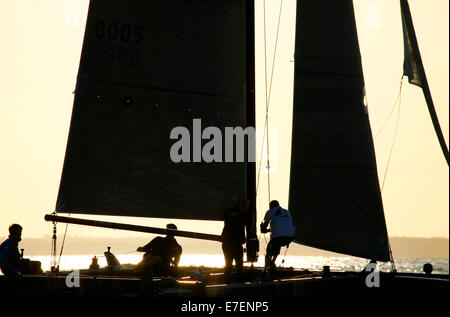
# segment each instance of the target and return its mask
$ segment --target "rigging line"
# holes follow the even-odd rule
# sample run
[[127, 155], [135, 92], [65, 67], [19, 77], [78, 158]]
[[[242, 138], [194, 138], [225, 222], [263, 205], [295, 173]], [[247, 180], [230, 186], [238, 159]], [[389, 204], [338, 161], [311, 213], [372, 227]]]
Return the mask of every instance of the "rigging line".
[[267, 106], [267, 111], [268, 109], [270, 104], [272, 88], [274, 74], [275, 68], [275, 64], [276, 60], [278, 43], [281, 18], [283, 6], [283, 0], [281, 0], [277, 27], [277, 31], [275, 41], [274, 53], [273, 57], [270, 82]]
[[400, 88], [399, 103], [397, 120], [393, 138], [391, 146], [387, 164], [383, 179], [381, 190], [381, 192], [383, 192], [386, 179], [389, 168], [392, 155], [398, 131], [400, 118], [401, 112], [401, 94], [402, 86], [402, 82], [401, 80]]
[[[264, 148], [266, 136], [266, 131], [268, 140], [268, 111], [270, 103], [274, 71], [277, 52], [278, 41], [283, 4], [283, 0], [281, 0], [278, 21], [274, 52], [269, 89], [269, 93], [267, 95], [267, 57], [266, 34], [266, 23], [265, 16], [266, 18], [265, 9], [265, 0], [264, 1], [264, 43], [265, 49], [264, 47], [265, 57], [265, 72], [266, 106], [266, 118], [264, 128], [263, 138], [262, 142], [259, 167], [258, 168], [258, 175], [256, 193], [258, 193], [260, 177], [262, 164], [262, 156]], [[270, 184], [269, 186], [269, 201], [270, 199]], [[268, 161], [268, 166], [270, 166], [269, 163]], [[269, 149], [269, 146], [266, 147]]]
[[391, 266], [393, 272], [397, 272], [397, 271], [394, 258], [389, 238], [388, 239], [388, 244], [390, 256], [390, 260]]
[[[383, 192], [388, 170], [389, 169], [390, 161], [399, 125], [401, 105], [401, 95], [403, 83], [403, 74], [400, 80], [400, 85], [398, 94], [393, 107], [389, 115], [378, 132], [375, 136], [375, 140], [382, 131], [394, 112], [397, 102], [399, 105], [398, 114], [396, 126], [394, 135], [391, 147], [388, 161], [383, 179], [382, 187], [380, 192]], [[388, 245], [390, 261], [382, 265], [384, 265], [390, 262], [391, 266], [393, 272], [396, 272], [396, 267], [390, 242], [389, 235], [388, 237]]]
[[[138, 251], [134, 250], [135, 251], [121, 252], [114, 252], [114, 254], [121, 255], [125, 255], [133, 253], [139, 253]], [[106, 258], [106, 256], [104, 255], [94, 255], [98, 258], [104, 258], [102, 257]], [[112, 255], [112, 252], [111, 253]]]
[[266, 110], [267, 108], [268, 93], [267, 84], [267, 43], [266, 20], [266, 0], [263, 0], [263, 4], [264, 24], [264, 65], [265, 85], [265, 94]]
[[274, 53], [273, 57], [271, 73], [270, 78], [269, 92], [268, 93], [266, 108], [266, 133], [267, 143], [266, 141], [267, 149], [267, 171], [268, 199], [270, 203], [271, 199], [270, 195], [271, 193], [270, 178], [270, 152], [269, 121], [269, 110], [272, 88], [274, 74], [278, 43], [281, 18], [283, 4], [283, 0], [281, 0], [279, 14], [278, 18], [277, 31], [275, 41]]
[[[266, 28], [266, 0], [263, 0], [264, 16], [264, 54], [265, 68], [264, 66], [265, 72], [265, 100], [266, 108], [265, 127], [265, 131], [264, 131], [266, 139], [267, 149], [267, 156], [269, 153], [269, 137], [268, 133], [269, 129], [268, 114], [269, 103], [268, 94], [268, 89], [267, 84], [268, 86], [267, 77], [268, 73], [267, 68], [267, 43], [266, 39], [267, 35]], [[267, 170], [268, 188], [268, 198], [270, 202], [270, 175], [269, 170]], [[269, 166], [269, 157], [267, 157], [268, 162], [266, 166]]]
[[[68, 223], [66, 223], [65, 231], [64, 234], [62, 243], [60, 252], [58, 261], [57, 266], [55, 262], [55, 264], [57, 269], [59, 269], [60, 264], [61, 260], [64, 247], [67, 231], [68, 227]], [[68, 217], [70, 217], [70, 213], [69, 212]]]
[[131, 251], [123, 253], [118, 253], [121, 254], [127, 254], [134, 253], [138, 253], [138, 251], [134, 250], [135, 251]]
[[[267, 150], [266, 148], [267, 164], [267, 171], [268, 199], [270, 203], [270, 172], [269, 168], [270, 164], [269, 157], [269, 123], [268, 119], [269, 101], [268, 91], [267, 84], [267, 54], [266, 31], [266, 12], [265, 3], [266, 1], [264, 0], [264, 40], [265, 62], [265, 96], [266, 106], [265, 123], [265, 127], [264, 125], [265, 131], [264, 130], [266, 141]], [[274, 76], [272, 72], [271, 77]]]
[[122, 255], [134, 253], [141, 253], [135, 250], [132, 251], [122, 252], [114, 252], [114, 254]]
[[[270, 152], [269, 135], [269, 126], [267, 123], [266, 128], [266, 135], [267, 140], [266, 144], [267, 148], [266, 150], [267, 162], [267, 167], [266, 165], [267, 171], [267, 177], [268, 195], [268, 199], [269, 203], [271, 201], [270, 192], [270, 160], [269, 156]], [[268, 123], [268, 119], [267, 117], [267, 121]]]
[[382, 131], [394, 112], [395, 109], [400, 97], [403, 81], [403, 75], [400, 81], [400, 86], [399, 91], [396, 98], [395, 102], [390, 113], [384, 122], [381, 127], [376, 134], [374, 138], [375, 140]]
[[267, 89], [267, 55], [266, 34], [266, 7], [265, 9], [266, 2], [267, 1], [263, 0], [264, 28], [264, 64], [265, 86], [265, 92], [266, 114], [266, 119], [264, 127], [262, 145], [261, 150], [260, 161], [258, 169], [258, 176], [256, 190], [256, 196], [258, 192], [260, 176], [262, 163], [262, 157], [265, 141], [266, 136], [267, 116], [267, 102], [268, 98]]
[[[265, 0], [264, 1], [264, 43], [265, 65], [265, 80], [266, 102], [266, 115], [264, 128], [263, 133], [263, 138], [261, 148], [260, 159], [258, 171], [256, 190], [256, 196], [258, 195], [260, 180], [263, 154], [265, 141], [267, 136], [267, 164], [268, 168], [267, 172], [268, 176], [268, 199], [270, 203], [270, 163], [269, 148], [270, 150], [269, 141], [269, 123], [268, 119], [272, 88], [277, 52], [278, 43], [281, 20], [283, 5], [283, 0], [281, 0], [280, 5], [275, 43], [274, 52], [271, 71], [270, 78], [270, 82], [269, 91], [267, 95], [267, 55], [266, 32], [266, 19]], [[265, 234], [264, 237], [266, 239]]]

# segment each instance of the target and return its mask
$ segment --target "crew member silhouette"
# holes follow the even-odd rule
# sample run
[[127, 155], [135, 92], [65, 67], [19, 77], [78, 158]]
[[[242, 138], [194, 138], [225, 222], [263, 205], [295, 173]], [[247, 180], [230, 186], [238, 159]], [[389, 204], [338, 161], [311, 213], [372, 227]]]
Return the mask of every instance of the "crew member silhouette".
[[289, 211], [281, 207], [278, 201], [274, 200], [269, 203], [270, 209], [266, 212], [263, 223], [261, 223], [261, 233], [265, 233], [268, 232], [267, 226], [270, 224], [271, 238], [267, 246], [265, 261], [265, 268], [275, 268], [275, 262], [280, 252], [281, 246], [288, 246], [293, 240], [295, 233], [295, 229], [292, 222], [292, 218]]
[[4, 275], [9, 276], [20, 275], [19, 269], [20, 265], [21, 255], [18, 248], [18, 244], [21, 240], [22, 231], [22, 227], [18, 224], [14, 224], [9, 227], [9, 238], [3, 242], [0, 246], [0, 268]]
[[170, 230], [174, 230], [178, 230], [175, 224], [169, 224], [165, 227], [169, 230], [167, 233], [166, 237], [156, 237], [146, 245], [137, 249], [138, 252], [145, 252], [142, 261], [137, 265], [136, 270], [138, 272], [142, 272], [150, 270], [153, 270], [155, 274], [165, 276], [177, 274], [176, 273], [182, 252], [182, 247], [177, 242]]

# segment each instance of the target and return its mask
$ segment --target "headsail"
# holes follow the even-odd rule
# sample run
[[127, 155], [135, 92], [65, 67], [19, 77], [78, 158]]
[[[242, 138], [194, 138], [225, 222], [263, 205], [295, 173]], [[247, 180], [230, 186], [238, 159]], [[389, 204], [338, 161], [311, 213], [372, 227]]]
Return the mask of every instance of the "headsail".
[[299, 0], [297, 6], [296, 50], [292, 149], [289, 208], [296, 224], [296, 242], [321, 249], [383, 261], [389, 261], [389, 252], [386, 227], [378, 179], [373, 142], [367, 110], [364, 104], [364, 82], [354, 14], [353, 4], [351, 0]]
[[246, 164], [197, 163], [174, 163], [170, 156], [171, 147], [176, 141], [170, 139], [170, 131], [176, 127], [185, 127], [192, 131], [193, 119], [201, 119], [202, 127], [245, 127], [246, 119], [245, 96], [245, 0], [192, 0], [188, 1], [146, 0], [91, 0], [82, 52], [71, 124], [63, 171], [56, 208], [58, 212], [110, 215], [213, 220], [221, 220], [223, 211], [234, 204], [236, 197], [246, 197]]

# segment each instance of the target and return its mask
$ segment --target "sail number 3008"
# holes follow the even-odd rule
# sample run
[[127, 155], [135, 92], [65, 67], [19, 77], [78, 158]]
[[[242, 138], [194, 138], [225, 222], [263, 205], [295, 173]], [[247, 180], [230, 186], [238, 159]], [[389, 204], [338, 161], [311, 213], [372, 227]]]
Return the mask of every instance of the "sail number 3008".
[[101, 40], [101, 42], [94, 42], [94, 55], [96, 59], [102, 59], [108, 64], [114, 64], [136, 66], [140, 64], [140, 56], [139, 51], [135, 48], [131, 47], [126, 44], [131, 44], [140, 45], [143, 41], [143, 35], [144, 27], [140, 25], [121, 24], [116, 22], [110, 22], [108, 23], [103, 20], [99, 20], [96, 25], [94, 33], [96, 40]]

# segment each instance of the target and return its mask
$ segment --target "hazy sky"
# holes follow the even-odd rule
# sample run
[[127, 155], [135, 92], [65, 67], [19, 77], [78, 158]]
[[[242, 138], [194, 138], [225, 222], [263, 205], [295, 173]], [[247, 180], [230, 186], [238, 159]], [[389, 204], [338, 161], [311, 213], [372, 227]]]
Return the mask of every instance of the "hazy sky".
[[[7, 235], [7, 227], [15, 221], [24, 225], [24, 237], [51, 236], [51, 225], [43, 220], [44, 214], [54, 211], [63, 162], [69, 125], [88, 4], [87, 0], [17, 0], [0, 2], [0, 110], [0, 237]], [[391, 236], [428, 237], [449, 237], [449, 172], [436, 139], [421, 89], [404, 81], [401, 103], [402, 107], [399, 130], [383, 192], [383, 198], [388, 231]], [[403, 63], [403, 44], [399, 0], [354, 0], [373, 135], [379, 131], [391, 111], [398, 92]], [[288, 197], [291, 130], [295, 12], [296, 0], [284, 0], [270, 108], [272, 168], [271, 179], [271, 196], [287, 207]], [[449, 131], [449, 73], [449, 0], [412, 0], [410, 4], [421, 51], [436, 108], [447, 143]], [[262, 0], [256, 0], [257, 8], [257, 125], [264, 125], [264, 61]], [[395, 112], [375, 141], [380, 183], [383, 181], [397, 117]], [[267, 34], [269, 79], [280, 0], [269, 0], [267, 4]], [[130, 233], [70, 225], [68, 234], [88, 236], [129, 236]], [[177, 221], [179, 229], [220, 234], [222, 223], [201, 223], [194, 226], [190, 221]], [[260, 216], [267, 208], [267, 173], [262, 173], [258, 198]], [[106, 220], [154, 226], [164, 225], [167, 220], [149, 219], [122, 219], [111, 217]], [[63, 232], [64, 226], [59, 224], [59, 233]]]

